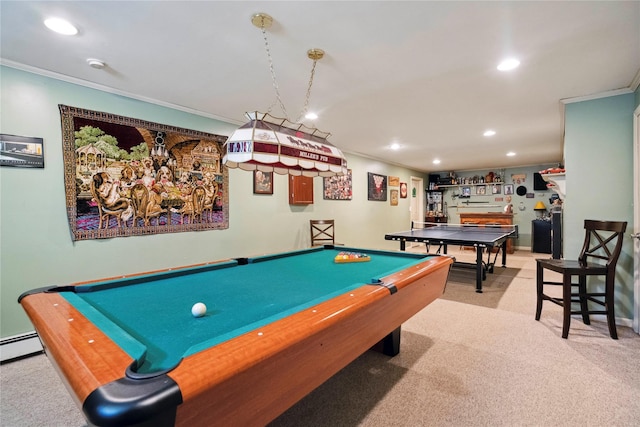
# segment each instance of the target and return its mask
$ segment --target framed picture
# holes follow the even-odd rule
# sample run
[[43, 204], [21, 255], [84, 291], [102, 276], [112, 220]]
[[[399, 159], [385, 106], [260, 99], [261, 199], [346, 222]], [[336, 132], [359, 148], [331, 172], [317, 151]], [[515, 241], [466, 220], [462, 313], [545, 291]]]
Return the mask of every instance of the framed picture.
[[484, 185], [480, 185], [476, 186], [476, 194], [479, 195], [485, 195], [486, 193], [486, 186]]
[[385, 176], [372, 173], [368, 172], [368, 200], [379, 201], [387, 201], [387, 177]]
[[399, 192], [399, 190], [391, 190], [390, 193], [390, 205], [393, 206], [398, 206]]
[[352, 200], [352, 170], [349, 169], [345, 175], [326, 177], [323, 178], [323, 198], [326, 200]]
[[461, 188], [462, 192], [461, 193], [460, 198], [469, 198], [471, 195], [471, 187], [465, 186]]
[[493, 184], [492, 187], [492, 194], [501, 194], [501, 184]]
[[513, 184], [505, 184], [504, 187], [504, 194], [506, 195], [510, 195], [514, 194], [514, 188]]
[[401, 182], [400, 185], [400, 198], [407, 198], [408, 192], [408, 187], [407, 183], [403, 182]]
[[273, 194], [273, 172], [265, 172], [257, 170], [253, 172], [253, 194]]
[[0, 166], [8, 166], [26, 168], [44, 168], [43, 139], [39, 138], [0, 134]]
[[524, 184], [526, 180], [526, 174], [512, 174], [511, 176], [513, 184], [514, 183], [520, 185], [520, 184]]
[[399, 179], [401, 178], [393, 176], [389, 176], [389, 186], [392, 187], [398, 187], [400, 182]]

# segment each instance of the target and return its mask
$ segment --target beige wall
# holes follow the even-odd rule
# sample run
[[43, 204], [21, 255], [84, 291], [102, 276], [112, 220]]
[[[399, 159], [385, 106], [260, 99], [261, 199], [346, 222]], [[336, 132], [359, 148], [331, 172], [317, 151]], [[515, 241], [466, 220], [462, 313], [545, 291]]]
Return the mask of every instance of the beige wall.
[[314, 178], [315, 204], [307, 206], [289, 206], [286, 176], [275, 176], [273, 195], [253, 195], [251, 173], [238, 170], [230, 170], [230, 225], [228, 230], [165, 234], [76, 242], [72, 242], [66, 214], [63, 175], [59, 104], [107, 112], [180, 127], [224, 135], [229, 135], [236, 126], [215, 120], [6, 67], [0, 67], [1, 111], [0, 133], [44, 138], [45, 168], [34, 170], [0, 167], [0, 255], [1, 337], [17, 335], [34, 329], [16, 300], [21, 293], [34, 288], [196, 263], [224, 258], [283, 251], [309, 246], [309, 219], [336, 218], [338, 240], [343, 243], [366, 248], [398, 249], [398, 243], [384, 241], [384, 232], [409, 228], [409, 197], [392, 207], [389, 202], [367, 201], [367, 172], [398, 176], [402, 182], [410, 183], [410, 175], [425, 178], [425, 174], [357, 156], [347, 154], [349, 168], [353, 170], [353, 201], [327, 201], [322, 199], [322, 178]]

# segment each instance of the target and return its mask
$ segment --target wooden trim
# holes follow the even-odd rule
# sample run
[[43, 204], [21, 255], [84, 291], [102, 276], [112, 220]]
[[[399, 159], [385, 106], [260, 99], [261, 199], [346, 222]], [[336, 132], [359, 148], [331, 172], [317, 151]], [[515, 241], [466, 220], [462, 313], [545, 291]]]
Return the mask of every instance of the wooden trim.
[[39, 293], [24, 297], [21, 303], [39, 335], [42, 341], [46, 353], [79, 407], [82, 408], [82, 403], [91, 392], [100, 386], [122, 377], [133, 359], [60, 295], [55, 293]]

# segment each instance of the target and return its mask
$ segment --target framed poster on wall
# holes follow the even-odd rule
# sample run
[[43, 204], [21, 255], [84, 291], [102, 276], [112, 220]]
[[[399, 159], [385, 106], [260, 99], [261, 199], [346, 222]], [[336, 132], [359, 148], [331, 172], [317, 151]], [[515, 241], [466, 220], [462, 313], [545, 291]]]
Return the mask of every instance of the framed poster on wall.
[[386, 176], [368, 172], [368, 200], [377, 201], [387, 201], [387, 176]]
[[5, 166], [25, 168], [44, 168], [43, 138], [28, 137], [4, 134], [0, 134], [0, 166]]

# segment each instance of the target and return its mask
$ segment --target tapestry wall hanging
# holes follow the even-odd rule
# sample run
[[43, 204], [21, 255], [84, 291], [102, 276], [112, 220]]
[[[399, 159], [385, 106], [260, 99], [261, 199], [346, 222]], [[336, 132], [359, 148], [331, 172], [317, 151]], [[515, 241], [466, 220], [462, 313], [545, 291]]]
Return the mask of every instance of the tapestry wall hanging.
[[59, 105], [61, 116], [66, 203], [69, 222], [74, 240], [96, 239], [214, 229], [227, 229], [229, 224], [228, 193], [228, 171], [221, 162], [225, 137], [106, 113]]

